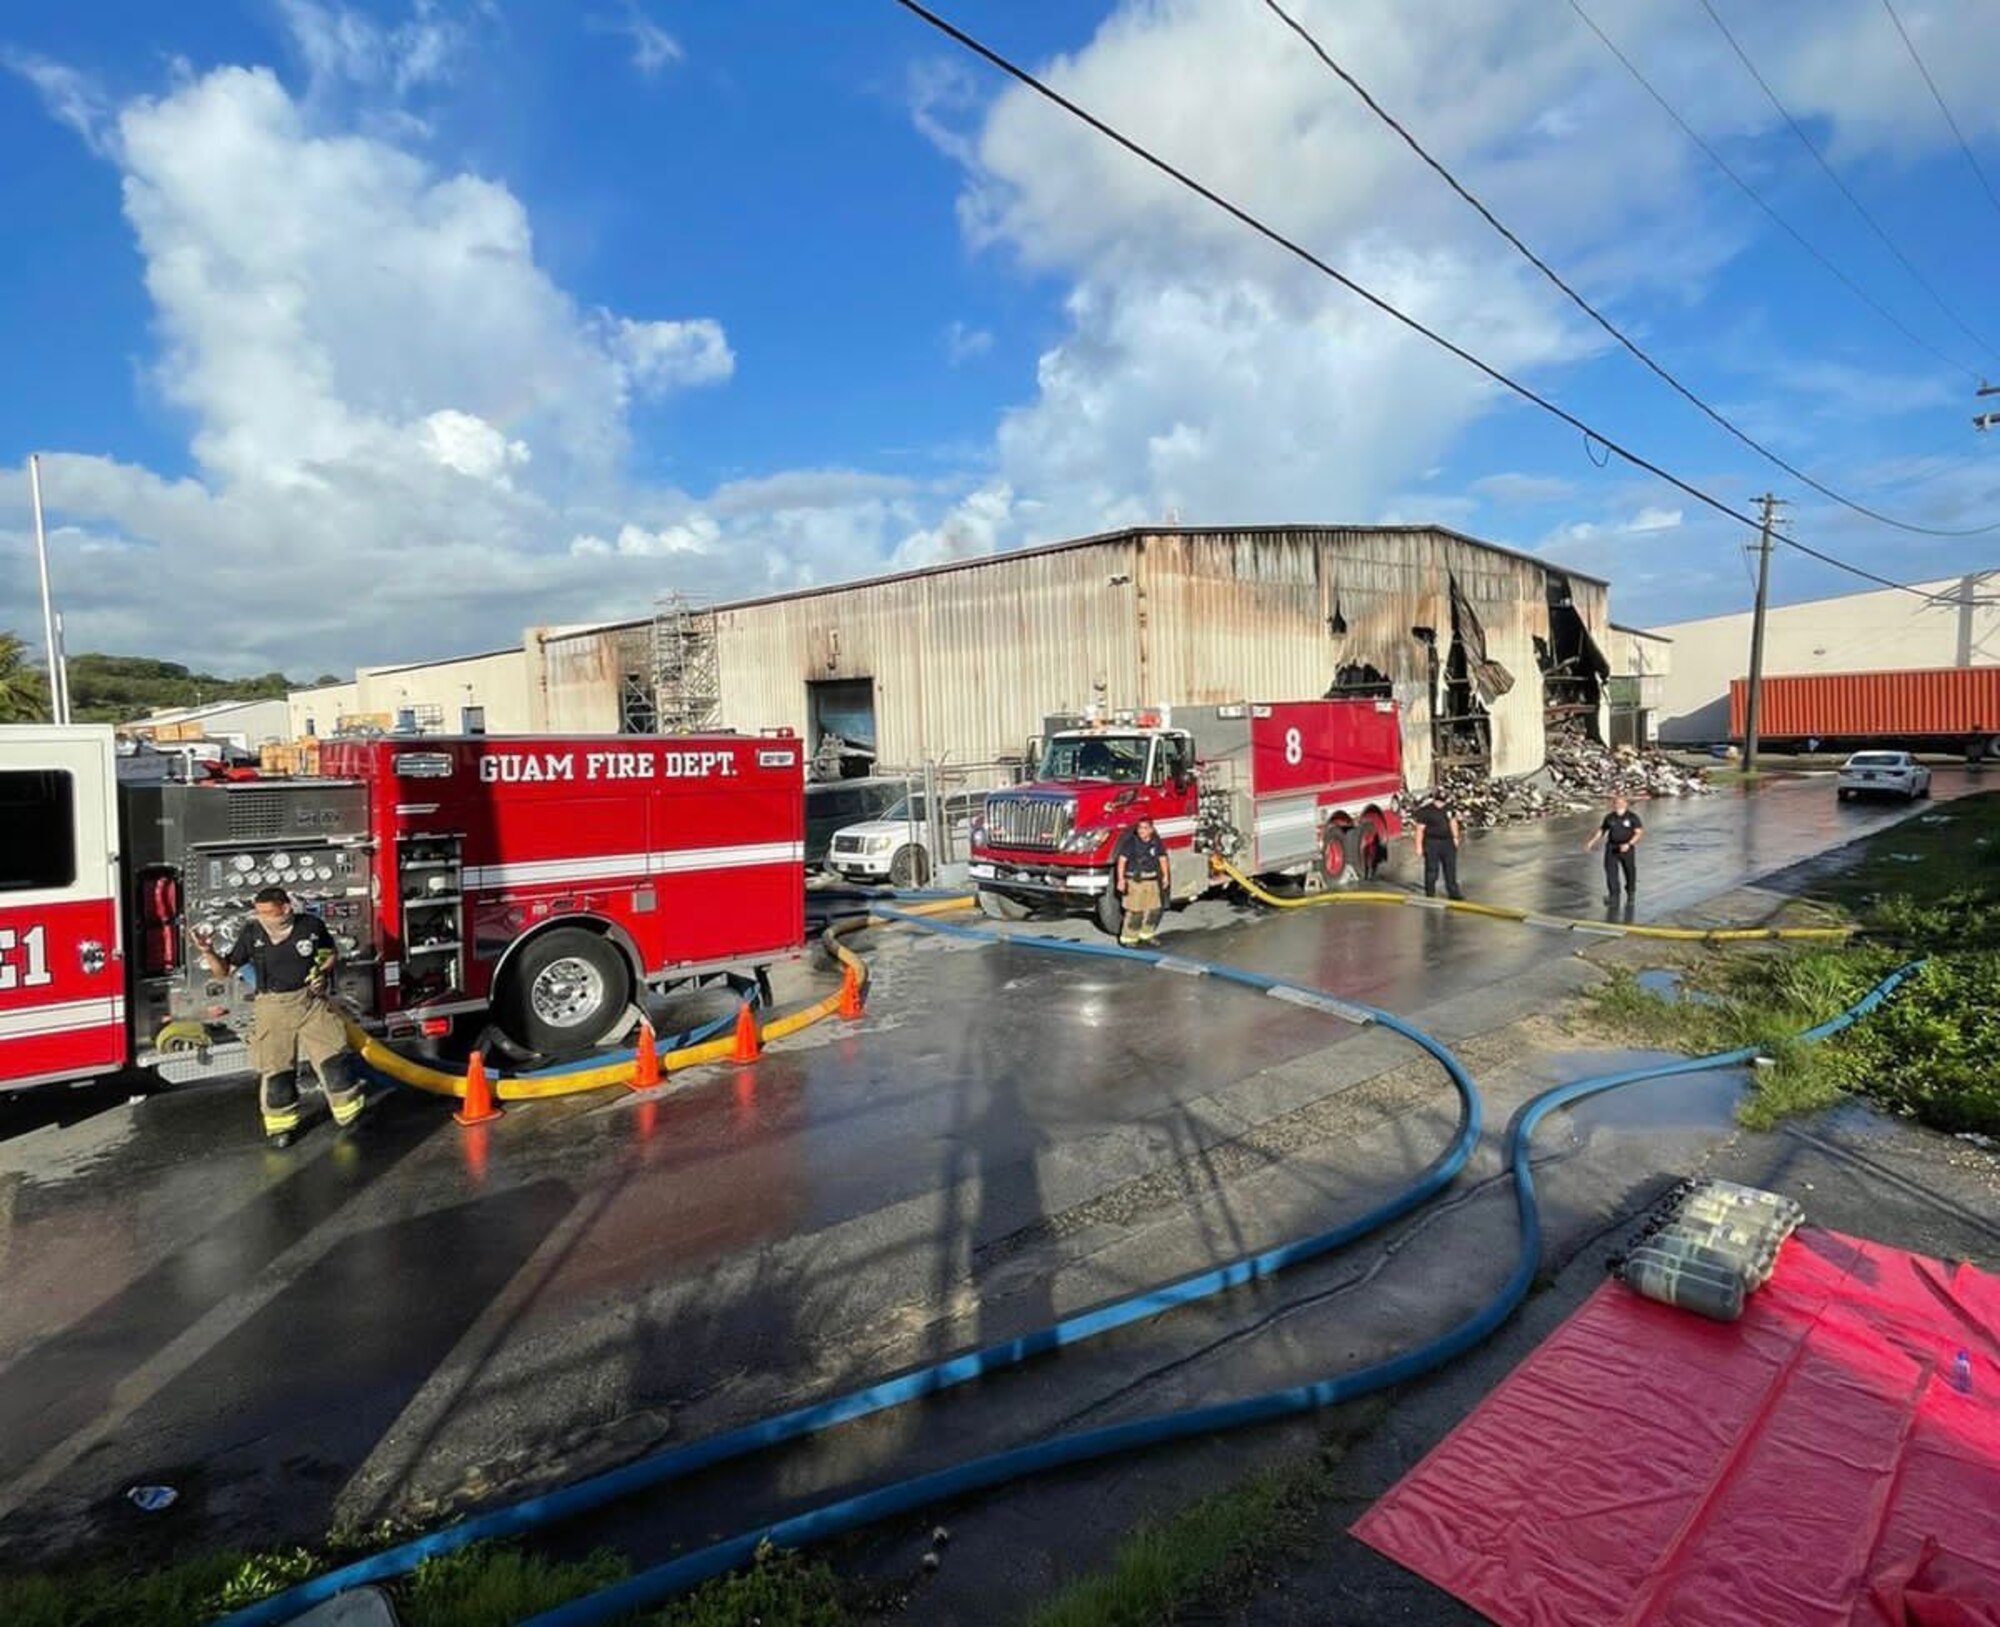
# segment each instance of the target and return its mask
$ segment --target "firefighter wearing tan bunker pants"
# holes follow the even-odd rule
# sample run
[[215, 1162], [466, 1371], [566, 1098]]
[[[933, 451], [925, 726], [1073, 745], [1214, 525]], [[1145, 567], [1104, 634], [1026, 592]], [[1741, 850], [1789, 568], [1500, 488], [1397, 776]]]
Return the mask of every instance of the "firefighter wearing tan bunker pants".
[[1114, 882], [1123, 906], [1119, 942], [1128, 946], [1155, 942], [1169, 881], [1169, 863], [1164, 845], [1151, 818], [1141, 818], [1120, 840], [1115, 851]]
[[255, 895], [255, 915], [221, 958], [205, 946], [202, 957], [217, 977], [248, 967], [256, 979], [248, 1044], [251, 1063], [259, 1078], [259, 1102], [265, 1134], [280, 1148], [289, 1145], [302, 1124], [296, 1070], [302, 1050], [319, 1077], [333, 1121], [343, 1129], [360, 1118], [364, 1096], [348, 1069], [345, 1025], [328, 1000], [336, 951], [332, 936], [319, 916], [294, 911], [285, 890], [269, 886]]

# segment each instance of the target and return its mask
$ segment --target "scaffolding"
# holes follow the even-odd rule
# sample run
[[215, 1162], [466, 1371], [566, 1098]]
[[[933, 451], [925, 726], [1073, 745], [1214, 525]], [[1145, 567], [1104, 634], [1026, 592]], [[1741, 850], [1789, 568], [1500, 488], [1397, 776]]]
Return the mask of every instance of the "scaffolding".
[[656, 603], [652, 627], [652, 695], [656, 730], [663, 734], [693, 733], [718, 727], [720, 710], [719, 657], [716, 617], [713, 608], [677, 591], [663, 596]]

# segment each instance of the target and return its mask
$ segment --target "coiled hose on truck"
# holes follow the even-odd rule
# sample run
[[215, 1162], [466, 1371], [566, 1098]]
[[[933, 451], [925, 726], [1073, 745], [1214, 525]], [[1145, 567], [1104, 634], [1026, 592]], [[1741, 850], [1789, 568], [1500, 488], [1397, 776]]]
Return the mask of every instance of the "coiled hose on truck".
[[[1426, 1202], [1456, 1178], [1477, 1143], [1483, 1111], [1476, 1085], [1446, 1046], [1390, 1013], [1336, 999], [1314, 988], [1234, 967], [1110, 944], [1078, 943], [924, 919], [908, 911], [877, 905], [874, 917], [958, 937], [1199, 973], [1400, 1034], [1440, 1061], [1460, 1098], [1459, 1127], [1445, 1149], [1403, 1190], [1343, 1226], [1124, 1298], [1001, 1343], [632, 1463], [548, 1494], [485, 1513], [345, 1566], [225, 1617], [215, 1627], [267, 1627], [350, 1588], [408, 1573], [424, 1561], [482, 1542], [509, 1538], [785, 1441], [796, 1440], [946, 1389], [1284, 1270], [1361, 1239]], [[1512, 1275], [1485, 1308], [1437, 1340], [1369, 1368], [1269, 1394], [1054, 1438], [840, 1500], [692, 1553], [535, 1617], [527, 1627], [578, 1627], [613, 1622], [741, 1566], [764, 1544], [797, 1546], [1031, 1474], [1164, 1442], [1283, 1418], [1358, 1397], [1432, 1371], [1487, 1338], [1525, 1297], [1540, 1256], [1540, 1230], [1527, 1154], [1533, 1130], [1547, 1113], [1589, 1096], [1642, 1081], [1747, 1062], [1752, 1051], [1668, 1063], [1560, 1087], [1528, 1102], [1509, 1133], [1508, 1151], [1521, 1223], [1520, 1251]], [[1801, 1037], [1823, 1039], [1877, 1006], [1915, 967], [1906, 965], [1842, 1015]]]

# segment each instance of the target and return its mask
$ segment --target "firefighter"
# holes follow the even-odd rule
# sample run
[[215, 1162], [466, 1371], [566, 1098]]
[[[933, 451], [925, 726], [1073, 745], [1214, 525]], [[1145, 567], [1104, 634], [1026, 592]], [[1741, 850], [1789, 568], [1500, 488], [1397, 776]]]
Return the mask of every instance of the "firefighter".
[[1151, 817], [1142, 817], [1121, 838], [1115, 850], [1114, 881], [1123, 906], [1119, 942], [1129, 946], [1157, 941], [1157, 929], [1170, 883], [1170, 870], [1167, 852]]
[[1610, 810], [1585, 848], [1590, 852], [1601, 844], [1605, 846], [1606, 905], [1616, 908], [1619, 904], [1621, 879], [1627, 901], [1636, 901], [1636, 849], [1644, 834], [1643, 822], [1637, 812], [1630, 809], [1627, 797], [1621, 793], [1612, 796]]
[[1434, 897], [1441, 874], [1450, 899], [1463, 900], [1457, 869], [1458, 852], [1462, 839], [1461, 821], [1447, 806], [1442, 788], [1434, 787], [1414, 816], [1418, 850], [1421, 858], [1425, 896]]
[[303, 1050], [318, 1076], [334, 1122], [343, 1129], [355, 1123], [362, 1113], [363, 1094], [348, 1068], [346, 1026], [329, 999], [336, 949], [332, 936], [319, 916], [295, 911], [284, 888], [269, 885], [254, 896], [254, 916], [222, 957], [204, 942], [201, 956], [212, 974], [226, 979], [235, 970], [250, 967], [255, 983], [248, 1043], [251, 1063], [259, 1077], [259, 1101], [265, 1135], [280, 1149], [291, 1144], [301, 1124], [297, 1072], [299, 1051]]

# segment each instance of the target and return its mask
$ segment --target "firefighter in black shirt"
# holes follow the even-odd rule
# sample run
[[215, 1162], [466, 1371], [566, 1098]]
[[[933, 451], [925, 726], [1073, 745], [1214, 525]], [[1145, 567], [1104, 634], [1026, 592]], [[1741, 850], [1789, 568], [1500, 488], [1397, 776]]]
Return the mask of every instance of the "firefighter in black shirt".
[[1462, 835], [1461, 822], [1446, 806], [1442, 790], [1434, 788], [1414, 816], [1426, 896], [1434, 896], [1441, 872], [1450, 899], [1463, 900], [1457, 872], [1457, 858]]
[[1119, 935], [1121, 944], [1134, 945], [1157, 941], [1158, 924], [1170, 884], [1170, 871], [1166, 850], [1151, 817], [1142, 817], [1120, 838], [1114, 853], [1114, 884], [1124, 907]]
[[288, 893], [274, 885], [256, 893], [253, 918], [221, 957], [205, 943], [200, 953], [212, 974], [224, 978], [246, 966], [254, 970], [255, 986], [248, 1044], [251, 1064], [259, 1076], [259, 1102], [265, 1133], [279, 1148], [290, 1144], [301, 1124], [296, 1072], [298, 1055], [302, 1049], [319, 1077], [334, 1122], [344, 1129], [360, 1118], [363, 1093], [348, 1069], [346, 1026], [328, 1000], [337, 947], [323, 920], [312, 914], [294, 912]]
[[1620, 903], [1621, 879], [1627, 900], [1636, 900], [1636, 849], [1644, 835], [1643, 820], [1629, 806], [1628, 799], [1621, 793], [1612, 797], [1610, 810], [1586, 846], [1586, 851], [1594, 850], [1601, 842], [1605, 847], [1606, 904], [1615, 907]]

